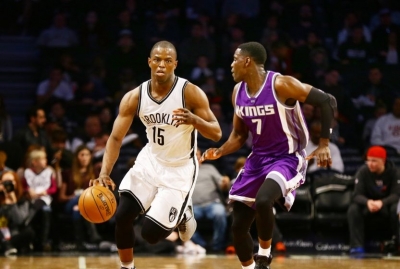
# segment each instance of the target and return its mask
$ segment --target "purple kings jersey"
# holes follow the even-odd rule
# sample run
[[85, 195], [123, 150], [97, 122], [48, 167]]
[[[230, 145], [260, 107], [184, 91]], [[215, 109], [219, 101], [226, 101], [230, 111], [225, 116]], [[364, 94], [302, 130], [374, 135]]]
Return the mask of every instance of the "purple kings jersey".
[[280, 74], [268, 70], [265, 82], [255, 96], [250, 97], [246, 83], [242, 82], [236, 94], [235, 101], [235, 114], [242, 119], [249, 129], [252, 135], [253, 153], [257, 155], [279, 156], [280, 155], [294, 153], [303, 150], [306, 146], [309, 138], [308, 131], [301, 109], [299, 102], [292, 106], [288, 106], [280, 103], [277, 99], [274, 87], [274, 83], [276, 76]]

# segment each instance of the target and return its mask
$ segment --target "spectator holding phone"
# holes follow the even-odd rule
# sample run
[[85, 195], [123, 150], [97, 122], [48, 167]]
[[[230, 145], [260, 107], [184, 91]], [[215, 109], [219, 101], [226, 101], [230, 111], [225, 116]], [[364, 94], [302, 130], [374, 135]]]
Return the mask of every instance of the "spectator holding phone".
[[29, 212], [30, 202], [22, 196], [23, 192], [22, 186], [17, 175], [14, 171], [5, 171], [0, 177], [0, 249], [7, 256], [17, 254], [18, 250], [27, 248], [32, 241], [35, 233], [31, 227], [24, 224], [24, 222], [28, 216]]

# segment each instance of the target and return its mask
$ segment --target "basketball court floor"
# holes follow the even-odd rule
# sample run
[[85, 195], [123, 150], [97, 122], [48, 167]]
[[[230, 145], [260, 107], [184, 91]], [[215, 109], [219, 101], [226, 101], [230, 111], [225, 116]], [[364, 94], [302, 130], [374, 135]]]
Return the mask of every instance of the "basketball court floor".
[[[43, 257], [39, 255], [34, 256], [0, 257], [0, 269], [120, 269], [119, 260], [117, 254], [99, 256], [98, 254], [85, 254], [81, 256], [80, 255], [62, 254]], [[362, 259], [351, 258], [348, 256], [317, 256], [294, 255], [290, 256], [275, 257], [270, 269], [285, 269], [289, 268], [308, 269], [400, 269], [400, 257], [384, 257], [376, 256], [366, 257]], [[241, 269], [240, 265], [235, 255], [214, 255], [192, 256], [186, 255], [184, 256], [135, 256], [135, 264], [137, 269]]]

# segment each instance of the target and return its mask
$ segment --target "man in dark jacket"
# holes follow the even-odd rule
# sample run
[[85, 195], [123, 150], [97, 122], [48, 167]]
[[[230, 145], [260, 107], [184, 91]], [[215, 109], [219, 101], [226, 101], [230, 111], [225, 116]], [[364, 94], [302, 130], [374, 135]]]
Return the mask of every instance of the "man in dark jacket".
[[365, 219], [370, 218], [374, 215], [390, 220], [390, 226], [393, 237], [397, 237], [398, 222], [396, 213], [397, 205], [400, 194], [400, 172], [391, 161], [386, 160], [386, 151], [383, 147], [377, 146], [371, 146], [367, 152], [367, 159], [366, 164], [359, 168], [356, 174], [355, 186], [352, 203], [349, 208], [347, 213], [350, 236], [350, 254], [359, 254], [364, 253], [364, 225]]

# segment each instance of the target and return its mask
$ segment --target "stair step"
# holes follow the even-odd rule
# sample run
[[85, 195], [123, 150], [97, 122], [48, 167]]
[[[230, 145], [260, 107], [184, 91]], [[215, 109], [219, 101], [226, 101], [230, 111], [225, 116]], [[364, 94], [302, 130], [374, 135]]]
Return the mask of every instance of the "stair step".
[[35, 99], [31, 98], [29, 99], [21, 99], [17, 100], [5, 99], [5, 105], [9, 114], [16, 117], [16, 116], [20, 116], [24, 117], [26, 112], [28, 108], [34, 105], [35, 101]]
[[37, 74], [29, 73], [21, 74], [17, 73], [13, 74], [0, 73], [0, 81], [4, 83], [13, 83], [17, 82], [32, 83], [39, 83]]
[[32, 73], [36, 73], [37, 72], [37, 68], [33, 67], [25, 67], [27, 66], [21, 67], [7, 67], [1, 66], [0, 69], [0, 73]]
[[33, 36], [9, 36], [1, 35], [0, 38], [0, 43], [35, 43], [37, 38]]
[[26, 125], [25, 114], [28, 109], [33, 106], [36, 100], [36, 92], [37, 86], [40, 81], [38, 67], [40, 60], [40, 51], [36, 45], [36, 37], [28, 36], [0, 36], [0, 92], [4, 97], [5, 106], [12, 119], [14, 131]]
[[7, 65], [5, 64], [9, 62], [12, 63], [16, 62], [19, 63], [27, 63], [31, 62], [35, 63], [38, 62], [39, 58], [39, 54], [34, 51], [21, 53], [8, 51], [7, 52], [3, 51], [0, 50], [0, 61], [2, 64], [2, 66]]

